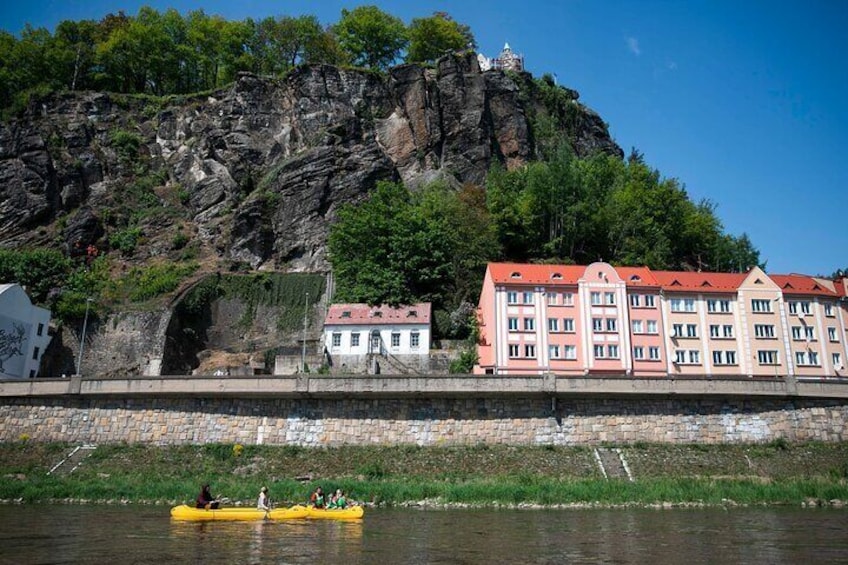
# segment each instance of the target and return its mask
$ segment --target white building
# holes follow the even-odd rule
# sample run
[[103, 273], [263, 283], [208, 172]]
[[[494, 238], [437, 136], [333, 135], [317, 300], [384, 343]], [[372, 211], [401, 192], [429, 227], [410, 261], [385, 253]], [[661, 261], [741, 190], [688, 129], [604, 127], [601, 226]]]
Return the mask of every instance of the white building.
[[23, 288], [16, 284], [0, 284], [0, 378], [34, 378], [38, 375], [41, 358], [49, 343], [48, 326], [50, 319], [50, 311], [33, 305]]
[[400, 372], [420, 370], [428, 365], [431, 337], [431, 303], [421, 303], [395, 308], [386, 305], [372, 307], [365, 304], [335, 304], [330, 307], [324, 323], [324, 346], [332, 369], [336, 372], [361, 372], [365, 370], [372, 372]]

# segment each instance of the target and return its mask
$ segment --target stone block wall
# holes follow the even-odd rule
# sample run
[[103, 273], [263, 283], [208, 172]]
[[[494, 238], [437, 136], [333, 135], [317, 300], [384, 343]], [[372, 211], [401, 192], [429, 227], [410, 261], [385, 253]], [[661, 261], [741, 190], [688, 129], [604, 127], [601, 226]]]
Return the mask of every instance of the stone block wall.
[[848, 402], [843, 400], [707, 399], [559, 399], [553, 404], [550, 398], [501, 399], [493, 398], [317, 399], [248, 398], [242, 399], [177, 398], [99, 399], [67, 396], [59, 398], [8, 398], [0, 400], [0, 441], [16, 441], [24, 435], [35, 441], [62, 441], [86, 443], [134, 442], [158, 444], [201, 444], [205, 443], [284, 444], [315, 447], [348, 444], [386, 444], [449, 445], [463, 444], [564, 445], [649, 442], [674, 443], [736, 443], [765, 442], [779, 438], [795, 441], [848, 441]]

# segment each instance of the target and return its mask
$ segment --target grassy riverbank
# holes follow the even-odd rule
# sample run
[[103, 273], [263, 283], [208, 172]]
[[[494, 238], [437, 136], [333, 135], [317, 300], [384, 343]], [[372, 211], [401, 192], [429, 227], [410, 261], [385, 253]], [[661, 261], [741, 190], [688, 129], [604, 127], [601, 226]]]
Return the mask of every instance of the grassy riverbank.
[[76, 501], [172, 504], [192, 500], [202, 482], [210, 482], [215, 493], [250, 505], [261, 486], [268, 485], [273, 498], [281, 503], [303, 502], [314, 486], [346, 489], [354, 499], [373, 504], [526, 505], [639, 505], [826, 504], [832, 501], [848, 501], [848, 443], [825, 444], [819, 443], [793, 444], [782, 442], [748, 446], [654, 445], [621, 446], [620, 451], [634, 480], [603, 477], [593, 448], [540, 446], [526, 447], [494, 446], [445, 447], [373, 446], [311, 449], [288, 446], [241, 446], [225, 445], [183, 446], [101, 445], [79, 464], [66, 463], [47, 473], [71, 452], [73, 444], [0, 443], [0, 500], [25, 502]]

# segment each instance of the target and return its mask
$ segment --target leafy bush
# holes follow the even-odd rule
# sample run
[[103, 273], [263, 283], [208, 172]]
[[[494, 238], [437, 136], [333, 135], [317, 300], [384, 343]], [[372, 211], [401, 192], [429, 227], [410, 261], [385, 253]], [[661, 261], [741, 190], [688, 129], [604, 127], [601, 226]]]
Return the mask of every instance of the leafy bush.
[[120, 160], [125, 163], [129, 163], [134, 161], [138, 155], [138, 151], [142, 143], [142, 139], [138, 134], [124, 130], [119, 129], [112, 132], [110, 136], [110, 141], [115, 148]]
[[128, 291], [128, 298], [134, 302], [139, 302], [165, 294], [177, 289], [182, 280], [194, 273], [197, 268], [196, 264], [183, 265], [161, 264], [143, 268], [135, 268], [123, 279], [122, 284]]
[[117, 232], [109, 237], [109, 243], [111, 247], [120, 251], [125, 256], [131, 256], [135, 250], [142, 233], [140, 228], [132, 227]]

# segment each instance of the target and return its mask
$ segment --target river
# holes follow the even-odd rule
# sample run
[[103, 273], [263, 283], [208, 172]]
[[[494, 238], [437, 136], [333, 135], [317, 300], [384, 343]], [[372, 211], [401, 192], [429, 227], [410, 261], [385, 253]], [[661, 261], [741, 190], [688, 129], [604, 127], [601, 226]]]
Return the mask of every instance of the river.
[[0, 564], [118, 563], [122, 565], [137, 563], [302, 563], [389, 564], [578, 563], [648, 563], [652, 565], [714, 563], [848, 563], [848, 510], [787, 508], [568, 510], [447, 510], [369, 509], [361, 522], [306, 521], [239, 523], [183, 523], [170, 520], [167, 508], [155, 507], [0, 505]]

